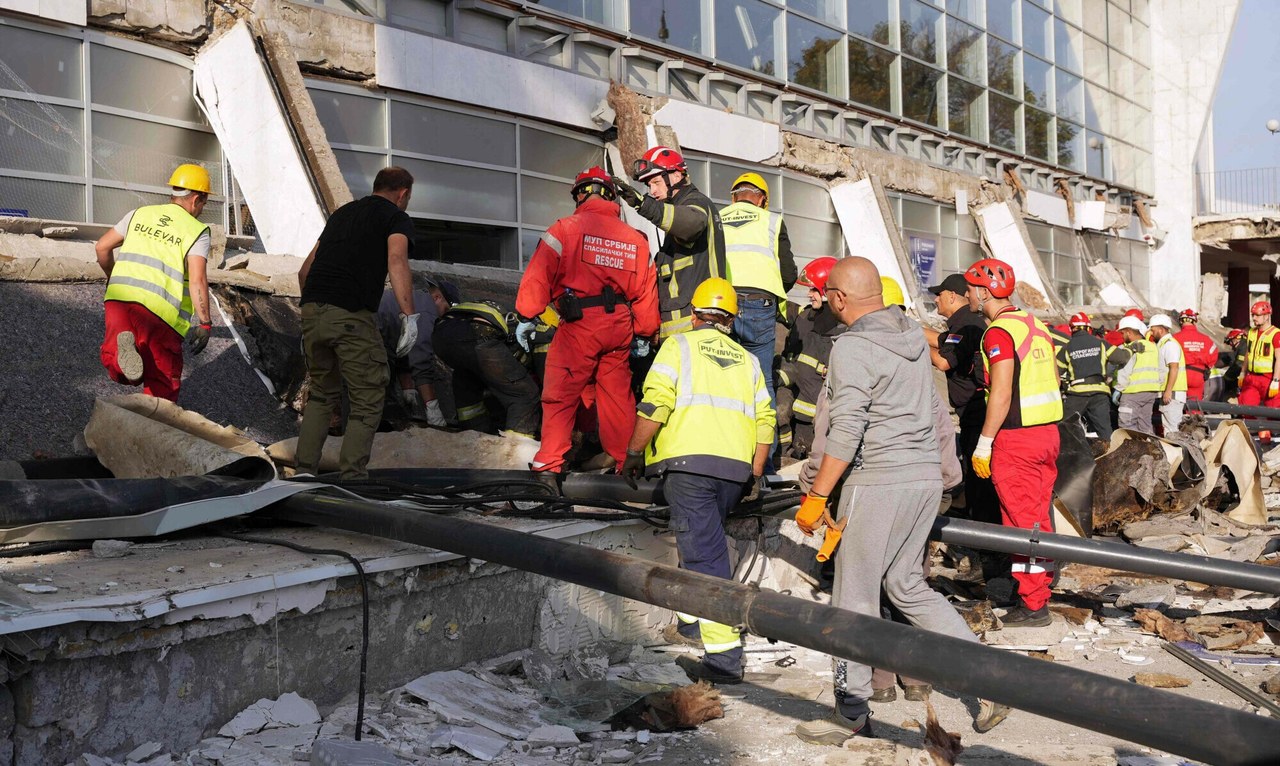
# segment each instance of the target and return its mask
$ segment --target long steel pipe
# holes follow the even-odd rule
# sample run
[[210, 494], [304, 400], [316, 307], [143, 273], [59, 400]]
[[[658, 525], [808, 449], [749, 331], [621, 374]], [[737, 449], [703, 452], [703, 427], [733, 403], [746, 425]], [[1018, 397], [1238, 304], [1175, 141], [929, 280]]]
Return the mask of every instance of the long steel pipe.
[[477, 521], [305, 493], [276, 505], [273, 514], [293, 522], [333, 527], [426, 546], [508, 566], [728, 624], [741, 624], [753, 633], [926, 680], [941, 687], [1005, 703], [1016, 708], [1209, 763], [1248, 766], [1280, 763], [1280, 722], [1221, 706], [871, 617], [628, 556], [544, 538]]

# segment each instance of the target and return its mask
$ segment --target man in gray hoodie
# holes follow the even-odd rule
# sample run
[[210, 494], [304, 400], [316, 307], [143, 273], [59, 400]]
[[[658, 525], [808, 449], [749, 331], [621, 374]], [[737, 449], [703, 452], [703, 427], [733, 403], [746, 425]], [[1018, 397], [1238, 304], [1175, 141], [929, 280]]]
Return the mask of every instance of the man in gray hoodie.
[[[873, 263], [862, 257], [849, 257], [835, 266], [827, 286], [828, 304], [848, 329], [835, 340], [828, 368], [829, 419], [824, 458], [796, 519], [802, 530], [810, 533], [822, 523], [851, 529], [837, 560], [834, 606], [878, 617], [881, 590], [914, 626], [967, 640], [978, 641], [957, 612], [925, 582], [921, 567], [928, 535], [942, 494], [941, 466], [933, 415], [934, 386], [924, 333], [896, 307], [883, 305], [879, 273]], [[799, 725], [795, 733], [809, 743], [839, 745], [854, 735], [870, 735], [869, 708], [872, 668], [848, 661], [844, 666], [844, 678], [836, 677], [836, 716]], [[983, 703], [978, 728], [985, 731], [1007, 715], [1007, 709]], [[843, 479], [838, 526], [826, 506], [827, 498]], [[849, 471], [856, 458], [861, 458], [860, 468]]]

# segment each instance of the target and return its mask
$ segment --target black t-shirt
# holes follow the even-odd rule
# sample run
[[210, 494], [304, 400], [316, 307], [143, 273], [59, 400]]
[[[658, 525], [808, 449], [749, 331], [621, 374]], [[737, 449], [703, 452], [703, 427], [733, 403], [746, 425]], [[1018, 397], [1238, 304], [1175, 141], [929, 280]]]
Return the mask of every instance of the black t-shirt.
[[320, 237], [316, 255], [309, 272], [302, 293], [301, 303], [326, 303], [351, 311], [377, 311], [388, 272], [388, 238], [395, 233], [406, 235], [412, 251], [415, 233], [411, 218], [383, 196], [372, 195], [344, 205], [330, 216]]
[[946, 371], [949, 402], [957, 411], [965, 407], [974, 396], [978, 388], [978, 379], [982, 373], [978, 355], [981, 349], [981, 339], [987, 324], [983, 316], [966, 308], [960, 308], [947, 319], [947, 332], [939, 337], [939, 354], [948, 362], [950, 369]]

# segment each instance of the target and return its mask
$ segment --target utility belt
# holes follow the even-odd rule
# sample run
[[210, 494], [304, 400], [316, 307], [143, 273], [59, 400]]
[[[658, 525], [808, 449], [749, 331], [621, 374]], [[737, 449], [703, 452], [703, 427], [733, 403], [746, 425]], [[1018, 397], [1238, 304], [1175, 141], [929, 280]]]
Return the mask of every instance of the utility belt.
[[610, 286], [606, 285], [602, 290], [601, 294], [596, 296], [579, 296], [567, 290], [556, 301], [556, 308], [562, 322], [571, 322], [581, 320], [584, 316], [584, 309], [596, 307], [603, 307], [606, 313], [613, 313], [618, 304], [630, 306], [630, 302], [621, 296]]
[[1074, 386], [1088, 384], [1098, 384], [1106, 382], [1104, 376], [1100, 375], [1092, 375], [1077, 379], [1074, 379], [1069, 382], [1069, 386]]
[[1187, 372], [1195, 372], [1206, 378], [1209, 377], [1209, 372], [1207, 368], [1187, 365]]
[[778, 297], [772, 293], [760, 291], [734, 290], [740, 299], [749, 300], [759, 300], [765, 302], [765, 307], [771, 307], [777, 303]]

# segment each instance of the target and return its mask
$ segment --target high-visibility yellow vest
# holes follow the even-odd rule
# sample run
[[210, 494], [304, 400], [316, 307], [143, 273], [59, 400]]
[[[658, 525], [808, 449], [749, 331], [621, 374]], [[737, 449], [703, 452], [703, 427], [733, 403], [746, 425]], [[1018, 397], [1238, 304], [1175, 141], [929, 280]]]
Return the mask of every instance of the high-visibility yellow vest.
[[1162, 391], [1161, 374], [1157, 344], [1144, 340], [1140, 340], [1128, 345], [1133, 355], [1133, 366], [1126, 387], [1122, 389], [1122, 393], [1130, 394]]
[[[1157, 356], [1158, 358], [1160, 349], [1167, 343], [1173, 343], [1175, 348], [1177, 348], [1179, 357], [1177, 377], [1175, 379], [1174, 388], [1174, 392], [1185, 392], [1188, 390], [1186, 369], [1187, 369], [1185, 353], [1181, 345], [1170, 335], [1164, 335], [1157, 343]], [[1162, 377], [1167, 375], [1167, 364], [1163, 364], [1161, 371]]]
[[752, 288], [770, 293], [781, 298], [785, 297], [779, 265], [778, 245], [782, 219], [781, 214], [766, 210], [744, 201], [734, 203], [720, 210], [720, 218], [723, 226], [727, 261], [727, 277], [734, 287], [739, 289]]
[[1274, 338], [1280, 328], [1270, 327], [1260, 332], [1255, 328], [1251, 328], [1248, 332], [1248, 339], [1247, 372], [1266, 375], [1272, 374], [1275, 362], [1274, 355]]
[[[1016, 354], [1015, 390], [1010, 411], [1002, 427], [1020, 427], [1046, 424], [1061, 421], [1063, 409], [1054, 344], [1044, 324], [1026, 311], [1017, 309], [999, 314], [984, 333], [998, 327], [1011, 336]], [[989, 361], [984, 353], [983, 364], [989, 381]]]
[[[639, 415], [663, 423], [646, 451], [647, 472], [652, 475], [671, 469], [741, 481], [749, 477], [757, 443], [772, 443], [776, 417], [769, 403], [769, 395], [757, 360], [737, 343], [715, 328], [703, 327], [664, 340], [645, 379], [644, 398], [638, 406]], [[757, 405], [768, 409], [767, 418], [757, 419]]]
[[139, 207], [132, 215], [125, 238], [118, 251], [104, 299], [136, 303], [145, 307], [184, 337], [190, 326], [193, 311], [185, 259], [195, 242], [209, 228], [175, 203]]

